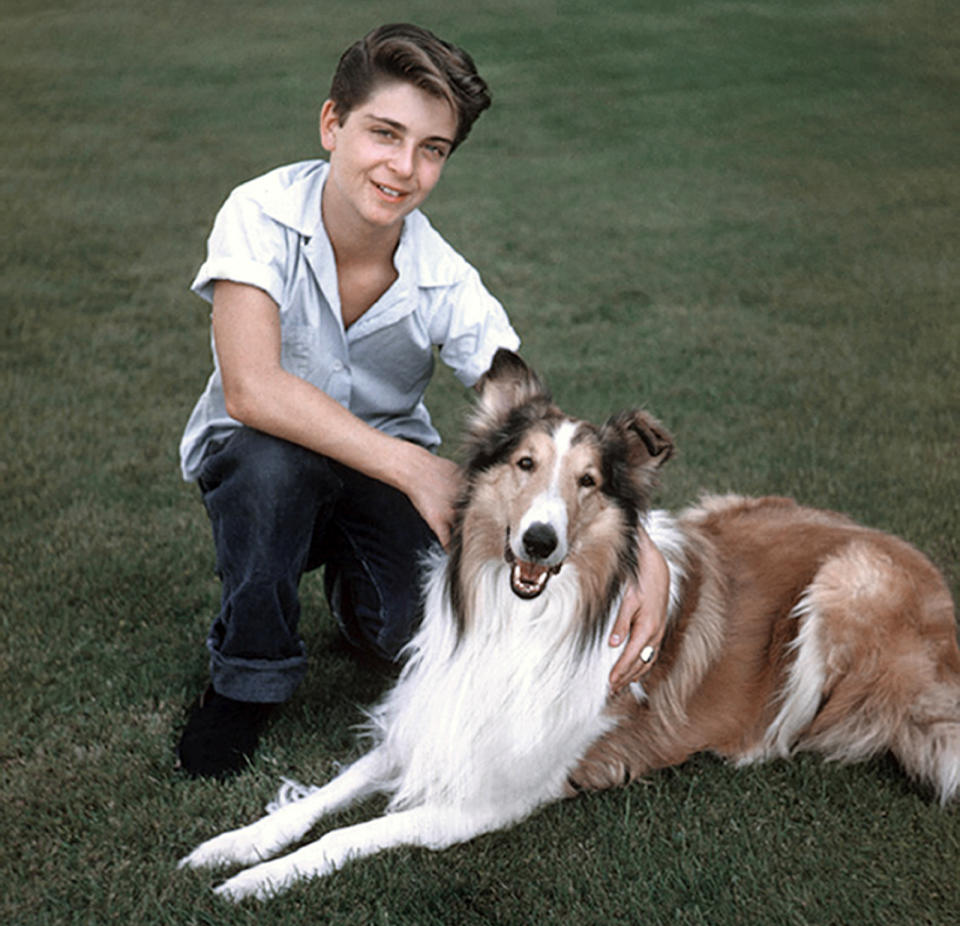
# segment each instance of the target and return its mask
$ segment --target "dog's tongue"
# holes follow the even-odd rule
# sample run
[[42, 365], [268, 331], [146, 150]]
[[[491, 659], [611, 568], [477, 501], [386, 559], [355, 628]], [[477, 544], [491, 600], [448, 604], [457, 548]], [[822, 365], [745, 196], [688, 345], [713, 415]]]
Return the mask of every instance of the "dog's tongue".
[[511, 586], [514, 593], [520, 597], [529, 599], [537, 597], [545, 588], [550, 572], [549, 567], [522, 561], [516, 561], [513, 565], [511, 572]]

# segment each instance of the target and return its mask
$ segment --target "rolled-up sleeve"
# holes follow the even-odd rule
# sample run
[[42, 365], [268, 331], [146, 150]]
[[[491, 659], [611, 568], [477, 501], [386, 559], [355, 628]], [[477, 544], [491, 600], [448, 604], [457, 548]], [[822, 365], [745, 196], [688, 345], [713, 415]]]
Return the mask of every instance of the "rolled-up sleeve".
[[207, 255], [191, 286], [192, 290], [207, 301], [212, 303], [215, 280], [226, 280], [255, 286], [263, 290], [279, 305], [283, 303], [288, 229], [264, 214], [260, 205], [237, 190], [230, 195], [217, 214], [207, 245]]
[[502, 305], [486, 290], [476, 270], [470, 266], [461, 281], [445, 290], [441, 304], [432, 319], [431, 336], [434, 343], [440, 346], [440, 356], [465, 386], [470, 387], [488, 370], [494, 354], [499, 347], [517, 350], [521, 341], [512, 326]]

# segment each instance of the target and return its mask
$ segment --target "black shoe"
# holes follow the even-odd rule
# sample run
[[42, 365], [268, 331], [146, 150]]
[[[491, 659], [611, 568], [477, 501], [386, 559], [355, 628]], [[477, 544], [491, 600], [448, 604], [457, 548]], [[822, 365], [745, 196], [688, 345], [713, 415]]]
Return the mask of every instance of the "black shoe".
[[239, 701], [217, 694], [210, 685], [193, 706], [177, 747], [177, 767], [192, 777], [224, 779], [244, 769], [256, 750], [261, 732], [274, 708], [274, 704]]

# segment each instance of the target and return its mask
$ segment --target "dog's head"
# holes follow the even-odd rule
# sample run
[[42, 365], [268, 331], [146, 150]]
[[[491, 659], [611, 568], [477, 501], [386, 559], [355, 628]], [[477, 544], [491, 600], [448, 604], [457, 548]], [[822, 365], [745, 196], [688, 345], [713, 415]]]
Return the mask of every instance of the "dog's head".
[[540, 380], [515, 353], [500, 349], [477, 386], [478, 402], [467, 428], [466, 460], [467, 486], [460, 502], [454, 538], [454, 555], [477, 562], [501, 557], [510, 566], [510, 588], [519, 598], [537, 598], [566, 562], [577, 562], [582, 573], [588, 571], [606, 586], [616, 578], [617, 585], [635, 565], [637, 517], [648, 505], [657, 469], [672, 455], [673, 441], [663, 427], [644, 411], [623, 412], [600, 427], [566, 416], [555, 404]]

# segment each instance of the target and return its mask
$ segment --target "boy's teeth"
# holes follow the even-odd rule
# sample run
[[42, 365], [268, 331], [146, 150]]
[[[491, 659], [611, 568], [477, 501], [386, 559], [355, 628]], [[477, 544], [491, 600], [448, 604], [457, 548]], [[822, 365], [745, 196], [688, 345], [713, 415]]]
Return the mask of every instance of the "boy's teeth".
[[400, 192], [391, 188], [378, 184], [379, 188], [388, 195], [393, 196], [397, 196], [401, 195]]

